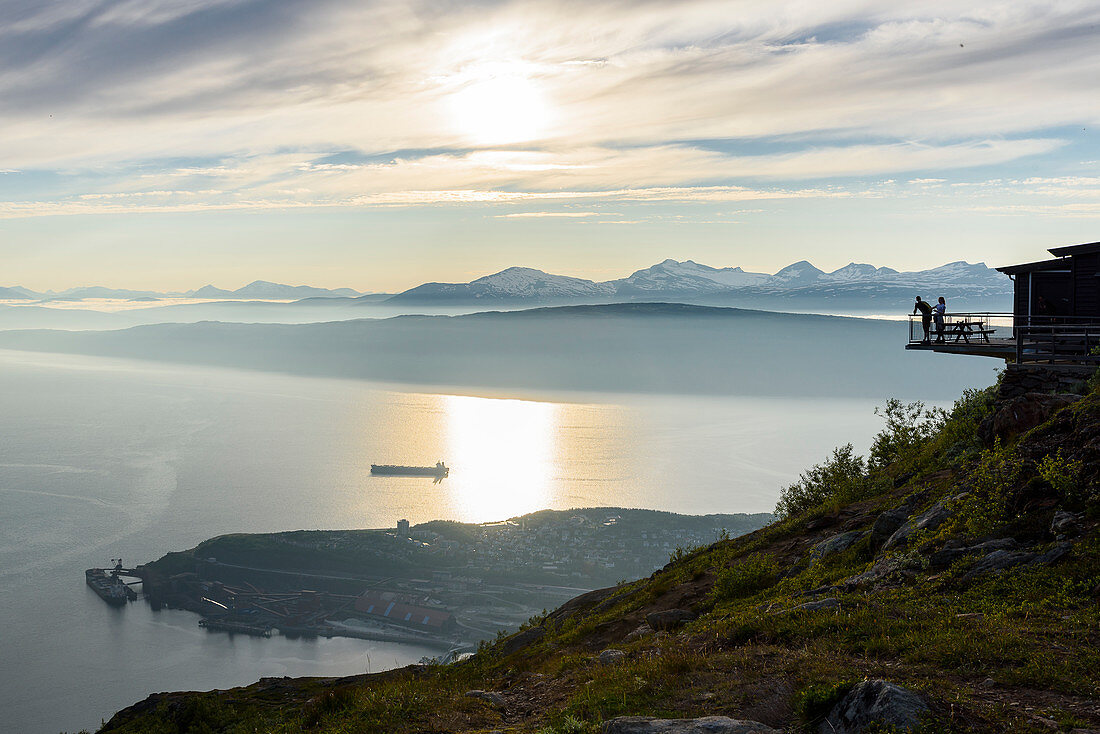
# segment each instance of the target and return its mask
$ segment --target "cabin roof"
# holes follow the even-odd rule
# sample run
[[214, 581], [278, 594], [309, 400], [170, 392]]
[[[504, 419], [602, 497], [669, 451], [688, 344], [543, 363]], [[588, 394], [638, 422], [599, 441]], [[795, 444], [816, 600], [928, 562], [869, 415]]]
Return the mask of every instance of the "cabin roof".
[[1019, 273], [1041, 271], [1064, 270], [1068, 272], [1069, 268], [1069, 260], [1063, 257], [1028, 263], [998, 267], [996, 270], [1003, 273], [1011, 275]]
[[1052, 271], [1062, 269], [1068, 269], [1070, 265], [1068, 258], [1072, 256], [1091, 254], [1100, 252], [1100, 242], [1093, 242], [1076, 245], [1051, 248], [1047, 251], [1056, 257], [1051, 259], [1022, 264], [1005, 266], [996, 268], [997, 271], [1011, 275], [1019, 273], [1042, 271]]
[[1057, 257], [1064, 257], [1068, 256], [1090, 254], [1100, 252], [1100, 242], [1095, 242], [1076, 245], [1059, 247], [1048, 249], [1049, 252]]

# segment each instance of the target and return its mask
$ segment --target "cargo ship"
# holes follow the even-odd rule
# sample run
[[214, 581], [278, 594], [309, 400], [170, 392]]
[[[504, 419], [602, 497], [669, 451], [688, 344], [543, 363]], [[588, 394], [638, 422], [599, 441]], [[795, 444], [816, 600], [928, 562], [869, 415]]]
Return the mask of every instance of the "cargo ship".
[[128, 587], [116, 576], [110, 576], [103, 569], [94, 568], [86, 570], [86, 582], [104, 601], [113, 606], [124, 606], [133, 594], [136, 598], [136, 593]]
[[416, 476], [442, 478], [448, 476], [450, 469], [441, 461], [432, 466], [412, 466], [390, 465], [371, 465], [371, 475], [377, 475], [402, 476]]

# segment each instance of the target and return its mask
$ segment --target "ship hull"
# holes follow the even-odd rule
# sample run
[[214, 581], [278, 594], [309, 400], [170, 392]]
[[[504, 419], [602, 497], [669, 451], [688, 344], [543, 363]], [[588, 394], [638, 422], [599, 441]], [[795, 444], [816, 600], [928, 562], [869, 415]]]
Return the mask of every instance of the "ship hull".
[[126, 606], [132, 591], [119, 582], [114, 581], [100, 569], [87, 569], [86, 574], [86, 584], [102, 599], [111, 606]]
[[449, 468], [445, 467], [422, 467], [387, 465], [375, 465], [371, 464], [371, 475], [394, 476], [442, 477], [447, 477], [449, 474]]

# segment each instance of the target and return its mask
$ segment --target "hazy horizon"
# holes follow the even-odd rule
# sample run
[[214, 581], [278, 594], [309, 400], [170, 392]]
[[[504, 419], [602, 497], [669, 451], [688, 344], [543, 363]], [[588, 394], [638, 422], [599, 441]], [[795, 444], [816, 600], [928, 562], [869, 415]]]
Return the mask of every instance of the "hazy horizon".
[[[385, 291], [350, 282], [350, 278], [328, 284], [300, 281], [282, 282], [263, 277], [256, 277], [233, 284], [218, 283], [216, 275], [210, 279], [187, 287], [159, 289], [140, 282], [127, 283], [74, 281], [70, 283], [36, 287], [20, 282], [0, 283], [0, 287], [20, 287], [40, 293], [57, 295], [86, 288], [102, 287], [114, 290], [147, 291], [179, 296], [207, 287], [212, 287], [232, 292], [260, 282], [295, 287], [312, 287], [336, 290], [349, 287], [363, 295], [392, 295], [428, 282], [468, 282], [464, 281], [426, 281], [408, 282], [405, 286], [392, 291]], [[851, 265], [871, 265], [877, 268], [891, 268], [902, 274], [909, 272], [920, 272], [960, 262], [972, 265], [986, 265], [991, 268], [996, 268], [1003, 263], [971, 262], [963, 258], [925, 266], [911, 270], [902, 269], [885, 262], [866, 262], [848, 261], [833, 268], [823, 268], [809, 258], [799, 258], [779, 266], [770, 271], [757, 271], [766, 275], [774, 275], [786, 267], [807, 261], [829, 275]], [[543, 271], [550, 275], [573, 277], [584, 277], [595, 282], [605, 282], [625, 278], [636, 272], [671, 260], [682, 263], [694, 263], [717, 269], [739, 268], [747, 272], [757, 272], [736, 262], [717, 264], [691, 258], [677, 261], [673, 258], [665, 258], [640, 267], [623, 270], [608, 277], [592, 278], [581, 276], [567, 269], [560, 272]], [[543, 270], [524, 263], [514, 263], [496, 271], [480, 273], [469, 278], [473, 280], [517, 268]]]

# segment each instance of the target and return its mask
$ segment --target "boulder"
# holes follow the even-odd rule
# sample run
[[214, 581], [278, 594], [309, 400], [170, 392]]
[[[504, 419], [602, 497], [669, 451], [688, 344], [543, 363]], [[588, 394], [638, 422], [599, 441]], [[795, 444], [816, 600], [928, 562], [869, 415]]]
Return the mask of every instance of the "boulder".
[[672, 631], [687, 622], [695, 619], [695, 614], [688, 610], [677, 608], [649, 613], [646, 616], [646, 621], [652, 630], [659, 631]]
[[1050, 529], [1051, 533], [1057, 536], [1076, 536], [1081, 534], [1084, 529], [1081, 515], [1062, 510], [1059, 510], [1055, 512]]
[[883, 550], [906, 545], [911, 536], [921, 530], [934, 531], [953, 515], [951, 504], [955, 501], [962, 498], [965, 493], [941, 500], [922, 513], [909, 519], [890, 536], [883, 546]]
[[826, 598], [815, 600], [796, 606], [793, 611], [814, 611], [839, 607], [839, 601], [834, 597], [826, 597]]
[[1080, 400], [1082, 396], [1071, 394], [1053, 394], [1038, 392], [1028, 392], [1021, 395], [999, 402], [991, 416], [984, 420], [979, 429], [979, 436], [988, 446], [992, 446], [996, 439], [1006, 442], [1031, 429], [1045, 422], [1057, 411]]
[[783, 734], [779, 731], [758, 722], [733, 719], [722, 716], [710, 716], [693, 719], [660, 719], [644, 717], [631, 716], [615, 718], [604, 723], [601, 728], [601, 734]]
[[902, 525], [906, 520], [911, 512], [909, 508], [903, 506], [883, 511], [875, 520], [870, 531], [870, 541], [872, 548], [876, 550], [882, 547], [886, 542]]
[[480, 699], [488, 703], [498, 709], [504, 709], [506, 705], [506, 701], [500, 693], [490, 691], [478, 690], [470, 690], [465, 693], [465, 696]]
[[921, 562], [917, 559], [894, 556], [880, 559], [869, 569], [838, 584], [839, 587], [845, 591], [852, 591], [862, 586], [888, 580], [901, 580], [902, 578], [914, 576], [921, 567]]
[[811, 601], [796, 606], [790, 609], [780, 609], [770, 612], [776, 615], [785, 614], [802, 611], [813, 611], [836, 608], [840, 606], [839, 601], [834, 597], [829, 597]]
[[829, 556], [843, 551], [849, 548], [864, 536], [864, 533], [859, 531], [851, 531], [831, 536], [821, 541], [812, 547], [810, 554], [811, 559], [815, 560]]
[[523, 648], [540, 640], [545, 634], [545, 630], [541, 627], [531, 627], [512, 636], [504, 641], [498, 648], [502, 655], [509, 655]]
[[622, 662], [627, 657], [624, 651], [616, 649], [605, 649], [598, 655], [598, 661], [600, 665], [609, 666]]
[[992, 573], [999, 573], [1012, 568], [1051, 564], [1060, 559], [1070, 551], [1072, 545], [1068, 543], [1062, 543], [1041, 554], [1036, 552], [998, 550], [990, 553], [973, 566], [963, 578], [963, 581], [970, 581], [980, 576]]
[[929, 558], [929, 568], [936, 570], [941, 570], [948, 567], [956, 561], [965, 556], [973, 554], [984, 555], [1000, 550], [1013, 550], [1019, 546], [1013, 538], [1003, 538], [988, 541], [967, 547], [961, 543], [949, 544], [942, 549], [931, 554]]
[[883, 680], [867, 680], [856, 685], [830, 712], [818, 728], [819, 734], [856, 734], [873, 725], [887, 725], [900, 732], [916, 730], [931, 712], [927, 704], [916, 693]]

